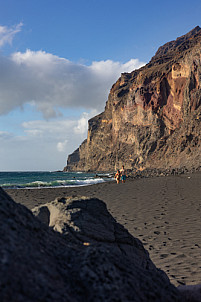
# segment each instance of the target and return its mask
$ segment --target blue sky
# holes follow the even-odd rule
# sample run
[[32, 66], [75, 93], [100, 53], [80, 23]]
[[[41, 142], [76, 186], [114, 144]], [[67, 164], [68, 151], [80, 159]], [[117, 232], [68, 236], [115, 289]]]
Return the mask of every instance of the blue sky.
[[0, 171], [25, 170], [56, 170], [61, 169], [65, 166], [67, 156], [78, 147], [87, 134], [87, 119], [101, 112], [104, 108], [110, 88], [122, 72], [130, 72], [148, 62], [160, 46], [186, 33], [199, 24], [200, 27], [201, 1], [168, 1], [94, 0], [4, 0], [0, 0], [0, 108]]

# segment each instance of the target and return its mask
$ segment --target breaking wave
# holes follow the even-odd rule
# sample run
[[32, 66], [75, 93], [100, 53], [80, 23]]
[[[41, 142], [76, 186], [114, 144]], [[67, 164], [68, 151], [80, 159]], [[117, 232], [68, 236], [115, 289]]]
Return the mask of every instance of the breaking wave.
[[[4, 180], [3, 182], [3, 178], [0, 184], [0, 186], [6, 189], [7, 188], [12, 188], [16, 189], [25, 188], [44, 188], [61, 187], [84, 186], [91, 185], [104, 182], [110, 180], [103, 177], [105, 176], [94, 177], [96, 176], [94, 175], [88, 175], [80, 173], [72, 173], [74, 174], [63, 173], [61, 178], [65, 178], [63, 179], [59, 179], [60, 173], [56, 174], [55, 172], [53, 176], [50, 171], [49, 174], [43, 175], [42, 173], [34, 176], [32, 172], [30, 176], [27, 171], [27, 173], [21, 177], [18, 176], [20, 176], [19, 172], [12, 172], [14, 173], [6, 177], [4, 176]], [[38, 177], [33, 177], [36, 176]]]

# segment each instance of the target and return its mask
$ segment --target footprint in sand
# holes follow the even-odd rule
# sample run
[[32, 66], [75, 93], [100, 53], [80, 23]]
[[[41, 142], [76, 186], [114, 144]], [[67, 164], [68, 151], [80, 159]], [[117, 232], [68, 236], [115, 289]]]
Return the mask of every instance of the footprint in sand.
[[170, 255], [168, 254], [162, 254], [161, 253], [160, 258], [164, 259], [168, 257]]

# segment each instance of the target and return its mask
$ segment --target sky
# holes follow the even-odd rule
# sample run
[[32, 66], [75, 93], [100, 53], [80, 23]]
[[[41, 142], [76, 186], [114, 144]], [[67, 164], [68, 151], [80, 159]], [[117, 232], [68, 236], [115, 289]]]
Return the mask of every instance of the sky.
[[77, 148], [87, 136], [88, 119], [103, 111], [107, 100], [110, 89], [123, 72], [130, 72], [148, 63], [160, 46], [185, 34], [198, 25], [201, 26], [201, 0], [171, 0], [167, 1], [151, 0], [138, 1], [132, 0], [32, 0], [0, 0], [0, 171], [53, 171], [62, 170], [66, 164], [67, 156]]

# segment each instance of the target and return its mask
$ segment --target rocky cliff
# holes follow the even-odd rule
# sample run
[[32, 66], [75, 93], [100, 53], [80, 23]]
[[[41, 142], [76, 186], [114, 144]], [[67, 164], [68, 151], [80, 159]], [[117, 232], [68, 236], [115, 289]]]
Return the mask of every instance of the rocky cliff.
[[197, 26], [187, 34], [172, 41], [159, 48], [155, 55], [147, 65], [130, 73], [123, 73], [111, 89], [104, 112], [89, 120], [88, 125], [88, 137], [74, 153], [69, 155], [65, 171], [74, 171], [78, 170], [91, 171], [103, 171], [114, 170], [124, 164], [127, 169], [161, 168], [165, 169], [170, 167], [177, 168], [183, 167], [192, 168], [200, 168], [201, 140], [201, 46], [201, 28]]

